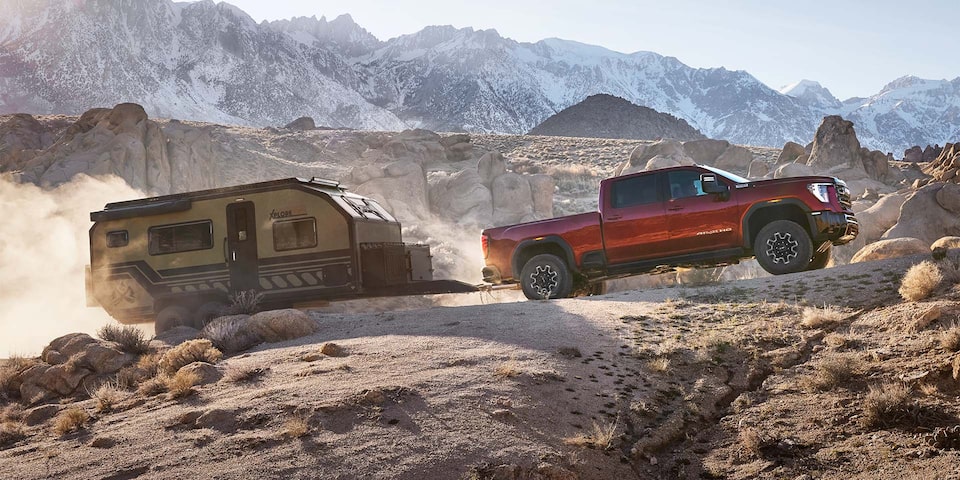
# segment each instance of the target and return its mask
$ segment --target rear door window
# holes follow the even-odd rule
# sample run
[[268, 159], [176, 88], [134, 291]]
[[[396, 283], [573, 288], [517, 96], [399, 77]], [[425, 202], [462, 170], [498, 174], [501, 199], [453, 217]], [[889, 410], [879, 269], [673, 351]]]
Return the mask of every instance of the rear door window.
[[614, 182], [612, 188], [611, 204], [612, 208], [624, 208], [641, 205], [650, 204], [658, 202], [657, 183], [657, 175], [652, 174], [628, 178]]

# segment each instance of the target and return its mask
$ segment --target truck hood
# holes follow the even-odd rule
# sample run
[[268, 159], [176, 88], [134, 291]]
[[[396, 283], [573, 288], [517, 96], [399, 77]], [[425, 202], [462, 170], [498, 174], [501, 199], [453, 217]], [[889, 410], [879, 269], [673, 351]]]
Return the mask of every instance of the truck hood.
[[749, 187], [761, 187], [794, 184], [825, 183], [833, 183], [838, 180], [842, 182], [842, 180], [828, 176], [801, 176], [799, 177], [788, 177], [777, 179], [773, 179], [752, 181], [745, 185]]

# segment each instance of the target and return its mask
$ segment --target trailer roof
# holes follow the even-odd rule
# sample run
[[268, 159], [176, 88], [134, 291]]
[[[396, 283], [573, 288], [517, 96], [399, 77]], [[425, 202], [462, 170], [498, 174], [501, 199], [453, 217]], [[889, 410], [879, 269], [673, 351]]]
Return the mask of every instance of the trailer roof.
[[313, 190], [334, 194], [345, 194], [345, 188], [341, 186], [339, 182], [314, 177], [309, 179], [296, 177], [220, 188], [158, 196], [106, 204], [104, 210], [90, 213], [91, 221], [98, 221], [120, 219], [190, 210], [193, 200], [218, 197], [235, 193], [250, 193], [251, 191], [272, 190], [278, 187], [294, 185], [303, 186]]

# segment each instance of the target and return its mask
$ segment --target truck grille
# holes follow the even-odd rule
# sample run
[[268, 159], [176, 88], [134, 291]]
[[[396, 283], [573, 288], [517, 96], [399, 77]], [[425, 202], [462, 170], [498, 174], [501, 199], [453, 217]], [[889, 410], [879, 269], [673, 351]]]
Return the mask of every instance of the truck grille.
[[845, 184], [837, 183], [836, 188], [839, 202], [842, 207], [846, 210], [850, 210], [852, 207], [851, 196], [849, 188], [847, 188]]

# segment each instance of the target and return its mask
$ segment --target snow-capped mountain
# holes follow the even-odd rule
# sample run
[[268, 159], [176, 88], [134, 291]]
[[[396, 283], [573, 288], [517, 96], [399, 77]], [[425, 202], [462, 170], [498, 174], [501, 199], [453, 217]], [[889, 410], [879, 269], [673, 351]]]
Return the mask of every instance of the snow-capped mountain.
[[912, 145], [956, 141], [960, 124], [960, 81], [928, 81], [907, 77], [893, 82], [877, 95], [840, 102], [817, 82], [803, 81], [777, 92], [743, 71], [692, 68], [675, 59], [650, 52], [618, 53], [599, 47], [558, 39], [523, 44], [501, 36], [495, 31], [437, 26], [382, 42], [345, 15], [330, 21], [316, 17], [257, 23], [242, 11], [226, 3], [123, 0], [0, 0], [0, 113], [16, 112], [77, 114], [89, 108], [129, 101], [140, 103], [154, 116], [254, 125], [280, 125], [307, 114], [323, 125], [392, 130], [418, 126], [435, 130], [524, 133], [554, 114], [595, 94], [609, 94], [683, 119], [706, 135], [742, 144], [781, 146], [786, 140], [808, 143], [824, 115], [840, 113], [854, 121], [863, 145], [897, 153]]

